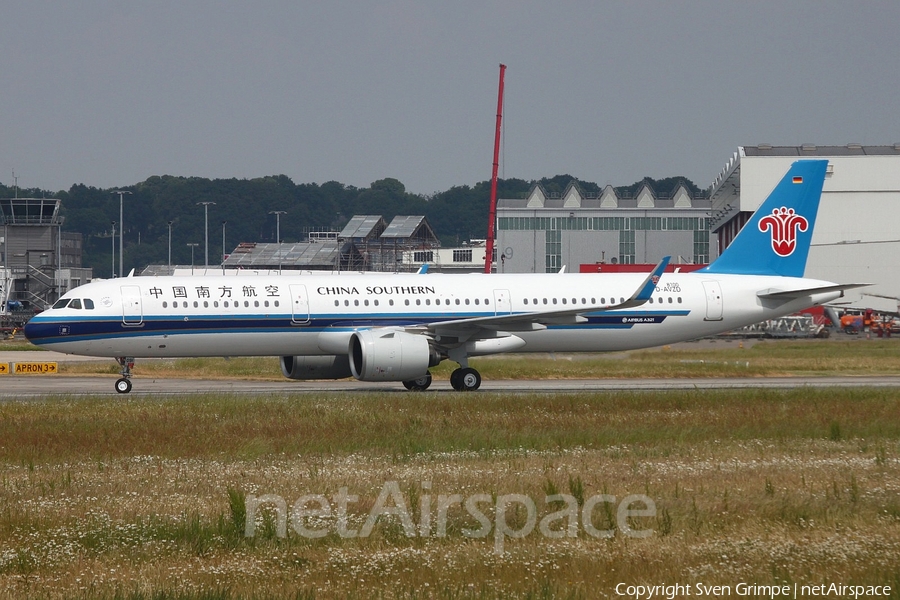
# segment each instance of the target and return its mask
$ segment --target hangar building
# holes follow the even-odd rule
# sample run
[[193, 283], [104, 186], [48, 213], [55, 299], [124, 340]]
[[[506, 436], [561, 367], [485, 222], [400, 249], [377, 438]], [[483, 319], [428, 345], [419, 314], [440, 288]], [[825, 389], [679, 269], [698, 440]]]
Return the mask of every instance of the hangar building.
[[739, 230], [781, 179], [794, 161], [804, 158], [828, 158], [829, 164], [805, 275], [841, 283], [873, 283], [871, 287], [847, 291], [845, 299], [856, 306], [897, 313], [900, 302], [900, 170], [900, 143], [889, 146], [864, 146], [856, 143], [843, 146], [776, 146], [763, 145], [739, 147], [710, 187], [712, 210], [711, 231], [718, 236], [719, 251], [727, 247]]
[[558, 272], [564, 265], [569, 272], [578, 272], [581, 264], [616, 264], [657, 263], [663, 256], [670, 255], [674, 264], [707, 263], [716, 256], [716, 242], [708, 227], [711, 205], [706, 194], [693, 195], [684, 184], [678, 184], [674, 190], [654, 190], [645, 182], [635, 194], [620, 197], [612, 186], [607, 186], [598, 194], [584, 194], [573, 181], [562, 194], [550, 195], [537, 183], [524, 198], [498, 200], [497, 217], [498, 272], [516, 273], [539, 272]]

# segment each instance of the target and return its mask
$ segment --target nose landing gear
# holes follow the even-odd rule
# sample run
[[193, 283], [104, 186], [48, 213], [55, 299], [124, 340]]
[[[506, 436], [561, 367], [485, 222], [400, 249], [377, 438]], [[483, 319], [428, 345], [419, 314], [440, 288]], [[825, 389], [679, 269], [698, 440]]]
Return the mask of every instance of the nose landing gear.
[[116, 392], [122, 394], [131, 392], [132, 384], [130, 380], [131, 374], [131, 369], [134, 365], [134, 357], [119, 357], [115, 359], [121, 367], [121, 378], [116, 381], [115, 386]]

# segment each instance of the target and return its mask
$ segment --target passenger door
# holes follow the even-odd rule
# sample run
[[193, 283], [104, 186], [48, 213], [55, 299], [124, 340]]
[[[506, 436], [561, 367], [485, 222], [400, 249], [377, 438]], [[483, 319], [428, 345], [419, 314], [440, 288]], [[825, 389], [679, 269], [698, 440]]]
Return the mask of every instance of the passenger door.
[[122, 285], [120, 289], [122, 301], [123, 319], [123, 325], [128, 326], [141, 326], [143, 321], [142, 311], [141, 288], [136, 285]]
[[494, 290], [495, 314], [498, 315], [502, 315], [511, 314], [511, 309], [510, 294], [508, 290]]
[[310, 320], [309, 300], [306, 291], [306, 285], [296, 284], [289, 285], [291, 301], [291, 318], [292, 324], [308, 324]]
[[710, 321], [717, 321], [723, 319], [723, 300], [721, 286], [718, 281], [702, 281], [705, 292], [707, 307], [706, 316], [705, 320]]

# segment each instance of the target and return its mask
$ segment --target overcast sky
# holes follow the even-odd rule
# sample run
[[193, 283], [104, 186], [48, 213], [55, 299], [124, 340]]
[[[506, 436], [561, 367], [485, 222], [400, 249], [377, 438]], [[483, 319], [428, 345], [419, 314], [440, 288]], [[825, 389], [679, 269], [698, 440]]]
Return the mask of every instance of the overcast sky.
[[337, 181], [361, 187], [386, 176], [397, 178], [411, 191], [424, 194], [490, 179], [499, 63], [507, 63], [501, 176], [531, 179], [565, 173], [602, 184], [625, 185], [644, 177], [683, 175], [706, 188], [739, 144], [892, 144], [900, 141], [900, 56], [896, 44], [900, 22], [900, 2], [790, 1], [601, 2], [597, 0], [416, 2], [409, 0], [365, 2], [258, 1], [50, 2], [4, 2], [0, 40], [0, 182], [12, 186], [14, 169], [20, 186], [59, 191], [77, 183], [106, 188], [134, 184], [156, 174], [242, 179], [284, 173], [297, 183]]

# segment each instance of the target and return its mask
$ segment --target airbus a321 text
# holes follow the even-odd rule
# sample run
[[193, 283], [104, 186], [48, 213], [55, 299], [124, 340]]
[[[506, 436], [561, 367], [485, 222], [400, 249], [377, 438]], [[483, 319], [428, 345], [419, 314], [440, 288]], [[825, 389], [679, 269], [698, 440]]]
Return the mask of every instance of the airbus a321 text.
[[425, 390], [431, 383], [430, 368], [449, 358], [460, 365], [451, 375], [452, 388], [462, 391], [479, 389], [482, 376], [468, 364], [469, 357], [509, 352], [603, 352], [658, 346], [723, 332], [835, 300], [852, 285], [803, 278], [827, 165], [826, 160], [797, 160], [733, 242], [711, 266], [689, 273], [664, 273], [668, 257], [649, 274], [397, 274], [132, 277], [92, 282], [69, 291], [50, 309], [32, 318], [24, 332], [32, 343], [64, 353], [115, 358], [123, 369], [115, 387], [121, 394], [131, 390], [131, 369], [137, 357], [279, 356], [284, 376], [298, 380], [354, 377], [362, 381], [398, 381], [413, 390]]

